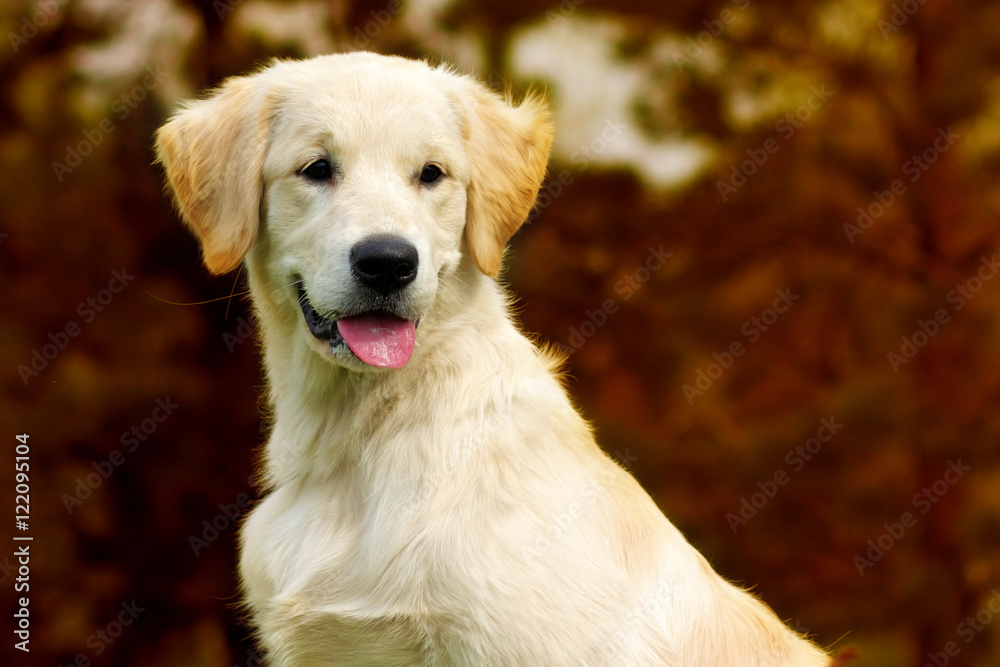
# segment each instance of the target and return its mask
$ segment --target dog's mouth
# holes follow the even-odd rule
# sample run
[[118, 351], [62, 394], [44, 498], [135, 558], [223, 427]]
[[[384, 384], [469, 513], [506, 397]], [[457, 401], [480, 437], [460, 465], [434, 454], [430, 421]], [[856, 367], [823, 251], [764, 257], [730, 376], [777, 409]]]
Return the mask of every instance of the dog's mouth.
[[412, 356], [415, 343], [415, 333], [417, 322], [383, 311], [364, 312], [334, 320], [324, 317], [318, 313], [309, 301], [302, 283], [296, 284], [301, 309], [308, 328], [313, 337], [321, 341], [328, 341], [331, 349], [344, 344], [360, 361], [372, 366], [388, 368], [402, 368]]

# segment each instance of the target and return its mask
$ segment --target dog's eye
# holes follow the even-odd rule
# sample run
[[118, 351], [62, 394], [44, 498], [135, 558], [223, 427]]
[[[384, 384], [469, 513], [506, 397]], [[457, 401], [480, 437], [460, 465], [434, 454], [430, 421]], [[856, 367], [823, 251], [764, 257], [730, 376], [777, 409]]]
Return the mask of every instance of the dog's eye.
[[425, 184], [431, 184], [436, 182], [444, 175], [442, 169], [438, 166], [434, 164], [427, 164], [420, 173], [420, 181]]
[[311, 180], [320, 181], [330, 180], [332, 176], [332, 169], [330, 164], [327, 160], [321, 159], [313, 162], [300, 171], [301, 174]]

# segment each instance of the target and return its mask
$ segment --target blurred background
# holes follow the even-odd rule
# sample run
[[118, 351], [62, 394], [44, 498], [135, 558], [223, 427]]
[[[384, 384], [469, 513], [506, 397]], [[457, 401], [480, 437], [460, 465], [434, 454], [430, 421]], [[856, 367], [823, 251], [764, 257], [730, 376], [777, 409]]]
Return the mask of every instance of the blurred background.
[[[0, 664], [250, 666], [258, 662], [235, 599], [235, 528], [255, 497], [251, 462], [263, 438], [259, 416], [262, 374], [242, 278], [208, 276], [196, 246], [171, 210], [151, 150], [153, 132], [180, 100], [277, 56], [294, 57], [362, 49], [449, 61], [495, 86], [542, 87], [551, 100], [558, 131], [549, 178], [530, 221], [513, 241], [506, 281], [516, 293], [523, 327], [569, 353], [569, 388], [610, 455], [618, 457], [724, 577], [750, 585], [790, 624], [826, 645], [859, 647], [858, 666], [1000, 665], [1000, 374], [998, 228], [1000, 153], [1000, 4], [973, 0], [646, 2], [635, 0], [379, 0], [368, 2], [8, 0], [0, 7], [0, 234], [3, 508], [15, 512], [15, 435], [29, 434], [30, 528], [4, 527], [0, 563], [5, 619]], [[30, 655], [14, 650], [17, 569], [12, 535], [30, 535]]]

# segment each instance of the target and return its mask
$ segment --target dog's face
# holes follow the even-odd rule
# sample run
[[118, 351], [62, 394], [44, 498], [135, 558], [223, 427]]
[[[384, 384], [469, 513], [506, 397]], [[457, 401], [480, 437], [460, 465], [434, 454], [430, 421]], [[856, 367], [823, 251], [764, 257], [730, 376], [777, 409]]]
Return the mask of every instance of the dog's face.
[[469, 160], [462, 146], [461, 118], [445, 96], [427, 96], [426, 81], [415, 80], [410, 72], [383, 68], [346, 72], [322, 68], [281, 105], [271, 133], [271, 145], [263, 164], [267, 275], [296, 289], [285, 290], [288, 301], [303, 312], [301, 332], [316, 350], [347, 364], [394, 368], [405, 364], [412, 354], [419, 321], [432, 308], [440, 279], [456, 272], [460, 259], [470, 174]]
[[233, 270], [250, 252], [252, 273], [274, 307], [297, 319], [297, 333], [318, 354], [355, 370], [406, 365], [413, 351], [420, 320], [432, 312], [440, 289], [456, 272], [466, 252], [485, 275], [497, 275], [504, 246], [530, 210], [544, 174], [552, 132], [544, 105], [533, 97], [515, 108], [468, 78], [415, 61], [363, 53], [278, 63], [255, 75], [228, 80], [210, 99], [192, 103], [157, 132], [157, 151], [182, 214], [202, 242], [206, 265], [215, 273]]

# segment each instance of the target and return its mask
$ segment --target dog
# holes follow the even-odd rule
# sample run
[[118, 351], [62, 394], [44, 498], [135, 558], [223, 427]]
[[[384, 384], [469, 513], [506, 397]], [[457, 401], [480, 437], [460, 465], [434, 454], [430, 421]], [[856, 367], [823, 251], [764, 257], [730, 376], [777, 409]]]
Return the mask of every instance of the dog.
[[244, 600], [270, 666], [530, 666], [817, 667], [831, 663], [828, 654], [784, 625], [766, 605], [716, 574], [629, 474], [602, 452], [561, 384], [559, 355], [530, 341], [512, 321], [509, 296], [497, 280], [507, 242], [530, 213], [546, 172], [554, 130], [543, 96], [529, 92], [519, 104], [447, 66], [360, 52], [272, 63], [254, 74], [229, 79], [204, 99], [189, 102], [156, 132], [156, 151], [179, 214], [200, 241], [205, 265], [215, 275], [245, 266], [262, 341], [271, 410], [271, 430], [262, 465], [266, 495], [241, 526], [239, 566]]

